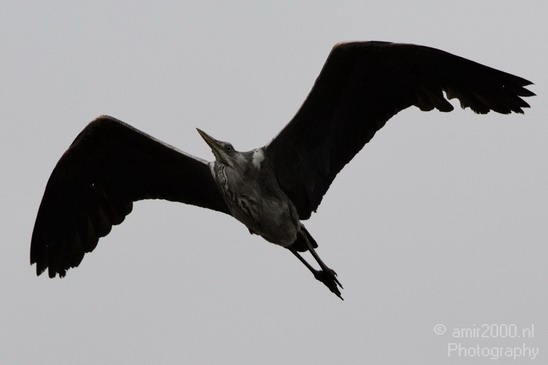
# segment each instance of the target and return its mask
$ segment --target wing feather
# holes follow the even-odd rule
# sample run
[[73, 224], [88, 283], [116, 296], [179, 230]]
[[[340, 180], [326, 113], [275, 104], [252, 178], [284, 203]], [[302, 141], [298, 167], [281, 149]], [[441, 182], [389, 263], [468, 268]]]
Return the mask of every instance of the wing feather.
[[524, 87], [532, 82], [437, 49], [422, 46], [381, 42], [356, 42], [336, 45], [330, 54], [308, 97], [294, 118], [267, 147], [267, 158], [275, 170], [281, 187], [296, 206], [301, 219], [307, 219], [317, 208], [336, 175], [361, 149], [389, 119], [400, 111], [414, 105], [424, 111], [436, 109], [445, 112], [453, 111], [453, 107], [446, 99], [458, 98], [463, 108], [470, 108], [477, 113], [483, 114], [492, 110], [499, 113], [523, 113], [523, 109], [530, 106], [521, 98], [535, 95]]
[[90, 123], [78, 136], [58, 162], [49, 179], [38, 213], [31, 241], [31, 264], [36, 262], [38, 275], [48, 268], [49, 277], [64, 276], [69, 268], [78, 266], [86, 253], [90, 252], [95, 248], [100, 237], [106, 236], [114, 225], [120, 224], [132, 210], [134, 201], [145, 199], [163, 199], [190, 204], [230, 214], [216, 186], [206, 162], [186, 154], [112, 117], [102, 116]]

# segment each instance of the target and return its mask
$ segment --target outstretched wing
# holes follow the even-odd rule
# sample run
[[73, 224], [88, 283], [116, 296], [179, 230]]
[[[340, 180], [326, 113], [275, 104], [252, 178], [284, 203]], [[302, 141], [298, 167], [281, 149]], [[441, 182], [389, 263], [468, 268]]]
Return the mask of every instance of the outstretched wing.
[[38, 276], [47, 268], [51, 278], [58, 274], [63, 277], [69, 268], [78, 266], [85, 253], [91, 252], [96, 246], [99, 238], [108, 234], [113, 226], [121, 223], [132, 210], [133, 202], [142, 199], [163, 199], [191, 204], [230, 214], [217, 188], [206, 162], [183, 153], [114, 118], [103, 116], [90, 123], [78, 136], [56, 165], [48, 182], [38, 213], [31, 241], [31, 264], [36, 263]]
[[380, 42], [343, 43], [334, 47], [304, 104], [293, 119], [267, 147], [266, 155], [275, 170], [280, 186], [294, 203], [301, 219], [307, 219], [317, 208], [336, 175], [393, 115], [413, 105], [426, 112], [435, 108], [446, 113], [454, 109], [442, 92], [450, 99], [458, 98], [463, 108], [470, 107], [474, 112], [484, 114], [491, 110], [505, 114], [513, 112], [523, 113], [523, 109], [529, 106], [521, 97], [535, 95], [524, 87], [532, 83], [524, 79], [433, 48], [415, 45]]

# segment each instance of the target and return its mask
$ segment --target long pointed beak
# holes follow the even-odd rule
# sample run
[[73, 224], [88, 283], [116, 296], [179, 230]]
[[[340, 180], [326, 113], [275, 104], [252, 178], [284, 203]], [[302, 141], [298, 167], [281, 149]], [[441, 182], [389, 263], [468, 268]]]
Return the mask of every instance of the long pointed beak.
[[196, 129], [200, 135], [209, 146], [214, 151], [219, 152], [219, 151], [221, 148], [218, 141], [205, 132], [199, 128], [196, 128]]
[[228, 160], [225, 155], [225, 153], [219, 142], [208, 134], [199, 128], [196, 128], [197, 131], [211, 148], [211, 153], [212, 151], [214, 156], [215, 154], [215, 159], [218, 161], [222, 161], [227, 164], [228, 164]]

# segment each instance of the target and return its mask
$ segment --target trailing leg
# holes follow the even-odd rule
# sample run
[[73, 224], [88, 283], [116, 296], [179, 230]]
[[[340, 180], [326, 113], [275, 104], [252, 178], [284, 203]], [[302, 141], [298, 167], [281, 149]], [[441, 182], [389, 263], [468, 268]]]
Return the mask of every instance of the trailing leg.
[[316, 270], [302, 257], [296, 249], [291, 246], [287, 247], [312, 273], [316, 279], [323, 283], [336, 295], [343, 301], [339, 288], [343, 288], [336, 276], [337, 276], [336, 272], [328, 267], [321, 259], [314, 249], [314, 245], [310, 241], [311, 237], [304, 227], [305, 226], [301, 226], [301, 231], [299, 234], [298, 241], [304, 241], [309, 251], [320, 266], [322, 270]]

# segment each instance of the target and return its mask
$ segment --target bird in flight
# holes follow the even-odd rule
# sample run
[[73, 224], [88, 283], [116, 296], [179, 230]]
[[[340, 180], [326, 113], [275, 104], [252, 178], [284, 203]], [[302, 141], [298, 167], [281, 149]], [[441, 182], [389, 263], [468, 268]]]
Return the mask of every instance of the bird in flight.
[[[105, 236], [132, 211], [133, 202], [145, 199], [164, 199], [211, 209], [232, 216], [245, 225], [250, 232], [287, 249], [301, 261], [315, 277], [341, 299], [341, 285], [335, 272], [322, 261], [316, 252], [317, 243], [302, 223], [316, 211], [334, 178], [388, 120], [400, 111], [414, 105], [423, 111], [438, 110], [444, 112], [453, 111], [453, 106], [447, 99], [457, 98], [462, 108], [469, 108], [481, 115], [492, 110], [501, 114], [520, 113], [529, 106], [522, 98], [535, 95], [526, 88], [532, 82], [437, 49], [417, 45], [372, 41], [338, 44], [333, 48], [307, 98], [290, 123], [267, 145], [245, 152], [238, 151], [229, 143], [218, 140], [198, 129], [200, 135], [210, 147], [215, 158], [214, 162], [208, 162], [185, 153], [109, 116], [98, 117], [84, 128], [58, 162], [49, 179], [38, 212], [31, 240], [30, 261], [35, 264], [38, 276], [47, 269], [50, 277], [65, 276], [67, 270], [78, 266], [86, 253], [93, 251], [100, 237]], [[311, 252], [318, 265], [311, 265], [300, 253]]]

